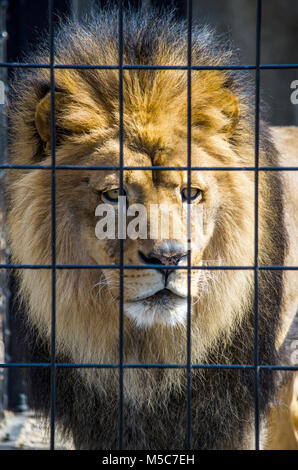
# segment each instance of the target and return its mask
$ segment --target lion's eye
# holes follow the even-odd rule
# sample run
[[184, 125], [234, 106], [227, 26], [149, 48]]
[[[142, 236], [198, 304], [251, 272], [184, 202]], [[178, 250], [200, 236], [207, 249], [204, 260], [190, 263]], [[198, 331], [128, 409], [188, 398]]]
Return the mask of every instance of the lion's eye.
[[[201, 190], [197, 188], [190, 188], [190, 199], [191, 201], [198, 200], [202, 200], [203, 194]], [[181, 192], [183, 202], [187, 201], [188, 199], [188, 188], [184, 188]]]
[[[102, 200], [114, 203], [117, 203], [120, 195], [120, 188], [114, 188], [116, 189], [109, 190], [102, 193]], [[125, 195], [125, 191], [123, 192], [124, 194], [122, 195]]]

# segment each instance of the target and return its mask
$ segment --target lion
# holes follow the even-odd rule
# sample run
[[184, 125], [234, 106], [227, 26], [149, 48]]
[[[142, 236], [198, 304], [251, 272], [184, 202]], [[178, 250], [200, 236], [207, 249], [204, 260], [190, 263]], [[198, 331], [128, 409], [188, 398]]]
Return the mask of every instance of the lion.
[[[254, 269], [257, 254], [259, 266], [296, 265], [291, 257], [295, 251], [290, 226], [294, 220], [286, 206], [286, 193], [292, 186], [287, 186], [280, 171], [260, 171], [256, 183], [253, 90], [245, 73], [220, 69], [234, 60], [233, 53], [219, 43], [214, 33], [206, 27], [192, 27], [192, 65], [214, 66], [210, 70], [193, 70], [191, 74], [191, 149], [187, 146], [188, 125], [187, 25], [168, 11], [159, 17], [154, 11], [124, 12], [123, 64], [129, 65], [160, 65], [177, 66], [181, 69], [123, 68], [123, 186], [120, 181], [119, 71], [116, 67], [119, 57], [117, 11], [99, 12], [85, 24], [68, 21], [55, 34], [55, 90], [55, 137], [51, 132], [51, 90], [50, 71], [47, 67], [24, 70], [15, 78], [10, 110], [10, 163], [39, 167], [11, 169], [8, 178], [8, 233], [13, 264], [46, 265], [44, 269], [17, 269], [23, 337], [29, 360], [35, 363], [51, 362], [53, 281], [56, 287], [55, 314], [56, 361], [65, 365], [56, 368], [56, 416], [59, 426], [66, 436], [71, 436], [77, 449], [117, 449], [119, 413], [119, 329], [122, 325], [123, 353], [123, 449], [179, 449], [187, 447], [188, 399], [188, 366], [191, 362], [191, 415], [192, 445], [193, 449], [252, 449], [255, 444], [255, 380], [257, 376], [261, 448], [269, 448], [275, 437], [276, 408], [285, 406], [278, 397], [285, 390], [293, 396], [293, 373], [255, 368], [255, 334], [258, 338], [258, 363], [264, 366], [288, 364], [281, 353], [297, 307], [294, 270], [284, 273], [279, 269]], [[149, 218], [143, 226], [148, 235], [119, 239], [120, 223], [116, 222], [116, 237], [97, 236], [98, 213], [108, 204], [117, 220], [120, 197], [125, 198], [126, 229], [133, 218], [131, 207], [136, 203], [148, 211], [161, 204], [178, 207], [181, 212], [169, 221], [169, 234], [160, 234], [165, 219], [161, 214]], [[47, 417], [51, 405], [49, 368], [32, 367], [29, 371], [31, 383], [31, 404]], [[274, 142], [283, 130], [273, 133], [261, 119], [259, 141], [259, 166], [266, 167], [281, 165], [281, 158]], [[52, 259], [52, 145], [54, 141], [57, 168], [55, 174], [55, 231], [56, 265], [69, 265], [56, 271], [55, 280], [51, 268]], [[284, 164], [293, 164], [296, 134], [293, 128], [288, 145], [284, 145]], [[49, 51], [45, 43], [31, 59], [35, 64], [48, 63]], [[290, 433], [294, 414], [289, 412], [285, 424]], [[185, 218], [180, 214], [196, 210], [197, 218]], [[258, 227], [258, 252], [255, 251], [255, 222]], [[258, 216], [255, 220], [256, 185], [258, 189]], [[258, 300], [258, 326], [256, 330], [255, 305]], [[193, 169], [188, 176], [189, 150]], [[119, 314], [121, 297], [123, 301], [123, 315]], [[123, 265], [123, 276], [120, 280], [119, 267]], [[256, 275], [259, 292], [255, 296]]]

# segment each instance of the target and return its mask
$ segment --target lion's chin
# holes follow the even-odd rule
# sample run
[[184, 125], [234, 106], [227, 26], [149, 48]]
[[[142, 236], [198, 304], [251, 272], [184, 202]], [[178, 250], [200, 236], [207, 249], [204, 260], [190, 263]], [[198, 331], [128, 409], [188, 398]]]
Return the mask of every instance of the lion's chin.
[[142, 300], [125, 302], [124, 307], [124, 311], [127, 316], [134, 321], [137, 327], [151, 327], [157, 324], [172, 327], [185, 324], [187, 320], [187, 299], [174, 294], [166, 289], [163, 289], [155, 294]]

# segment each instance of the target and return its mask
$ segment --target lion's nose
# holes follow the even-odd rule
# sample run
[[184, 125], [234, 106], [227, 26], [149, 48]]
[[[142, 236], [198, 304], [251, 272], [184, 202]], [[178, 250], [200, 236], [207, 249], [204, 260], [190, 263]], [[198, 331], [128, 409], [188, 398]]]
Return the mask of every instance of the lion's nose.
[[169, 269], [162, 269], [162, 266], [174, 265], [178, 265], [181, 260], [187, 256], [187, 252], [185, 251], [184, 247], [180, 242], [174, 241], [165, 241], [158, 246], [154, 251], [152, 251], [147, 255], [140, 251], [139, 253], [140, 258], [144, 264], [151, 264], [161, 266], [158, 268], [166, 274], [166, 279], [173, 270]]

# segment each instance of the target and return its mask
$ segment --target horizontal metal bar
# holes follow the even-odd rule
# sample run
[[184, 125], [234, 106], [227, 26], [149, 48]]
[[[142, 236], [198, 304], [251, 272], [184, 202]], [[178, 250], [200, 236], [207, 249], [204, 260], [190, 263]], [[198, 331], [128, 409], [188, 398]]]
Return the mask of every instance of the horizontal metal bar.
[[[81, 264], [83, 265], [73, 264], [58, 264], [54, 265], [56, 269], [120, 269], [120, 264], [105, 265], [101, 264], [89, 265]], [[51, 264], [4, 264], [0, 264], [0, 269], [52, 269], [53, 265]], [[200, 269], [207, 270], [211, 269], [216, 270], [254, 270], [257, 268], [254, 266], [231, 266], [219, 265], [207, 266], [203, 265], [201, 266], [190, 266], [190, 269]], [[276, 265], [269, 266], [264, 265], [262, 266], [258, 266], [258, 269], [263, 270], [298, 270], [298, 266], [274, 266]], [[126, 269], [160, 269], [161, 265], [150, 264], [142, 265], [125, 265], [124, 263], [123, 268]], [[162, 269], [175, 269], [186, 270], [189, 268], [186, 266], [168, 265], [162, 265]]]
[[[192, 166], [189, 170], [198, 171], [272, 171], [298, 171], [298, 166], [266, 166], [255, 168], [257, 167], [245, 167], [215, 166]], [[56, 165], [54, 169], [61, 170], [120, 170], [120, 166], [116, 165], [105, 166], [103, 165]], [[123, 170], [147, 170], [149, 171], [156, 170], [188, 171], [188, 166], [153, 166], [124, 166]], [[51, 170], [53, 169], [52, 165], [35, 165], [1, 164], [0, 169], [34, 169]]]
[[[117, 264], [113, 265], [104, 265], [100, 264], [92, 265], [79, 265], [75, 264], [73, 265], [63, 264], [61, 265], [59, 264], [54, 266], [58, 269], [120, 269], [120, 265]], [[191, 266], [190, 269], [200, 269], [229, 270], [253, 270], [257, 268], [254, 266], [228, 266], [222, 265], [206, 266]], [[52, 269], [52, 264], [40, 265], [5, 264], [1, 264], [0, 268], [5, 269]], [[160, 269], [161, 265], [149, 264], [147, 265], [123, 265], [123, 269]], [[267, 266], [258, 266], [258, 269], [265, 270], [297, 270], [298, 266]], [[187, 266], [167, 265], [163, 265], [161, 269], [187, 269]]]
[[[53, 365], [58, 368], [114, 368], [119, 368], [121, 364], [117, 363], [63, 363], [57, 362]], [[254, 369], [256, 365], [250, 364], [191, 364], [191, 369]], [[159, 363], [157, 364], [153, 363], [124, 363], [123, 368], [172, 368], [176, 369], [187, 368], [188, 364], [176, 364], [164, 363], [166, 364]], [[33, 367], [42, 368], [50, 368], [53, 363], [0, 363], [0, 368], [14, 368], [12, 367], [27, 368]], [[268, 365], [258, 365], [259, 369], [281, 370], [292, 371], [298, 371], [298, 366]]]
[[[189, 68], [194, 71], [207, 70], [256, 70], [256, 65], [250, 64], [232, 64], [228, 65], [193, 65]], [[151, 64], [153, 65], [133, 64], [123, 64], [123, 70], [183, 70], [187, 71], [189, 67], [186, 65], [159, 65]], [[95, 65], [91, 64], [56, 64], [52, 67], [55, 69], [77, 69], [82, 70], [86, 69], [111, 70], [119, 70], [119, 65], [105, 64], [99, 64]], [[5, 68], [37, 68], [50, 69], [52, 65], [41, 63], [11, 62], [0, 62], [0, 67]], [[281, 69], [298, 69], [298, 64], [294, 63], [288, 64], [260, 64], [259, 68], [264, 70]]]

